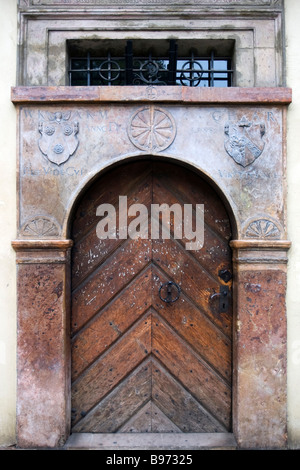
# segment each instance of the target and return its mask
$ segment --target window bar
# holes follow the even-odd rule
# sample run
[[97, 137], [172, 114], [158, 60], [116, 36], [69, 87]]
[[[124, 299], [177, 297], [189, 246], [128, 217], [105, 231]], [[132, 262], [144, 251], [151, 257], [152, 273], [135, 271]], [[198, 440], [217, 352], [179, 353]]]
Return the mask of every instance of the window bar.
[[210, 69], [209, 76], [209, 85], [210, 87], [214, 87], [214, 51], [212, 50], [211, 52], [209, 64], [209, 71]]
[[231, 60], [228, 60], [227, 63], [227, 81], [228, 87], [231, 87], [232, 85], [233, 80], [232, 69], [232, 64]]
[[90, 74], [91, 76], [90, 69], [90, 53], [88, 50], [87, 55], [87, 86], [90, 86], [91, 79]]
[[111, 86], [112, 86], [112, 81], [113, 76], [112, 71], [112, 67], [111, 54], [109, 50], [107, 57], [108, 66], [107, 67], [107, 75], [108, 85]]
[[110, 73], [111, 66], [110, 62], [111, 58], [111, 54], [110, 51], [108, 51], [107, 56], [107, 67], [106, 71], [104, 67], [103, 71], [106, 72], [107, 72], [107, 74], [106, 78], [108, 86], [111, 86], [111, 71]]
[[191, 64], [190, 77], [190, 86], [194, 87], [194, 81], [195, 71], [194, 73], [195, 67], [195, 51], [193, 50], [191, 50], [191, 59], [190, 66]]
[[169, 57], [169, 62], [168, 71], [169, 69], [168, 76], [168, 85], [174, 85], [176, 84], [176, 80], [177, 60], [177, 45], [175, 40], [170, 40]]
[[72, 64], [71, 66], [72, 62], [72, 58], [70, 56], [69, 61], [69, 73], [68, 71], [69, 79], [69, 86], [72, 86]]
[[125, 59], [126, 67], [125, 65], [126, 71], [126, 85], [132, 85], [133, 83], [133, 50], [132, 41], [127, 41], [126, 47], [125, 50]]

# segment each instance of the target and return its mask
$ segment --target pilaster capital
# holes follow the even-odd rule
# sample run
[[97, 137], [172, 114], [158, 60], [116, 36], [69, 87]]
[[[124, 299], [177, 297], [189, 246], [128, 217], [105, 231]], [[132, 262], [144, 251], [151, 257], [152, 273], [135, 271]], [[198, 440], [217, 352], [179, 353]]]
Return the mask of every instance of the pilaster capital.
[[245, 239], [243, 240], [233, 240], [229, 243], [233, 251], [233, 262], [238, 264], [255, 265], [270, 265], [287, 264], [288, 259], [286, 254], [291, 246], [291, 242], [288, 240], [255, 240], [251, 239], [249, 240]]
[[18, 264], [47, 264], [51, 263], [58, 264], [65, 264], [69, 259], [69, 253], [73, 244], [73, 240], [16, 240], [12, 241], [12, 246], [18, 255], [16, 260]]

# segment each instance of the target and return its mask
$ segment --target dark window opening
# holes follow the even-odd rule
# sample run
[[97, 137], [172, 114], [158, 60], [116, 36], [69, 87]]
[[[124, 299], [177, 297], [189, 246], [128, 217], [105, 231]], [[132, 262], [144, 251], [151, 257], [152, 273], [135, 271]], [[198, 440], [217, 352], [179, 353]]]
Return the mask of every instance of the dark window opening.
[[233, 49], [232, 41], [226, 41], [226, 47], [221, 43], [222, 47], [212, 47], [211, 41], [204, 46], [196, 41], [152, 41], [149, 48], [149, 41], [128, 41], [117, 41], [117, 47], [113, 41], [109, 41], [99, 50], [96, 43], [87, 47], [88, 40], [83, 44], [79, 41], [69, 45], [69, 68], [68, 73], [70, 86], [88, 86], [99, 85], [103, 86], [146, 85], [167, 86], [178, 85], [194, 87], [232, 87], [233, 77], [231, 54], [227, 52]]

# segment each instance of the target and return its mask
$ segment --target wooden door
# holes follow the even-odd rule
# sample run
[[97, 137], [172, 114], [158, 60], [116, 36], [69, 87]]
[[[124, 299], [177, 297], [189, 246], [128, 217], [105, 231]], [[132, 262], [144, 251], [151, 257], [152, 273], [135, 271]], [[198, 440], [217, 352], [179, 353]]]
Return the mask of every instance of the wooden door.
[[[73, 221], [72, 292], [72, 432], [226, 432], [231, 430], [231, 360], [232, 312], [230, 290], [231, 256], [228, 243], [231, 235], [228, 215], [221, 200], [206, 182], [188, 169], [169, 163], [146, 160], [123, 165], [112, 170], [94, 183], [79, 204]], [[151, 204], [205, 204], [204, 247], [198, 251], [186, 251], [184, 239], [120, 239], [99, 240], [96, 231], [97, 222], [96, 209], [101, 203], [111, 203], [117, 210], [119, 195], [127, 195], [129, 206], [134, 203], [145, 204], [151, 215]], [[159, 294], [160, 286], [170, 280], [180, 285], [180, 295], [177, 301], [170, 303], [162, 301]], [[220, 288], [224, 285], [229, 287], [227, 312], [220, 309]]]

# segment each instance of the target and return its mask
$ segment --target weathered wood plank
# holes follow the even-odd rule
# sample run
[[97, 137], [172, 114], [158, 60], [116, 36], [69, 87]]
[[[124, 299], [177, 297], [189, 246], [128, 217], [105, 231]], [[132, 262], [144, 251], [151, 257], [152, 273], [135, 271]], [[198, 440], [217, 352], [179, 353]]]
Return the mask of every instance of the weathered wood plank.
[[72, 226], [72, 238], [76, 244], [80, 240], [90, 231], [94, 228], [99, 219], [95, 216], [97, 208], [100, 204], [109, 203], [117, 207], [120, 195], [127, 195], [129, 200], [140, 197], [139, 192], [144, 188], [146, 191], [148, 185], [149, 195], [151, 191], [151, 181], [152, 167], [146, 162], [141, 161], [121, 166], [117, 171], [113, 170], [109, 171], [105, 174], [105, 184], [99, 184], [98, 180], [94, 183], [85, 195], [79, 200], [74, 216], [74, 220]]
[[152, 320], [152, 352], [178, 380], [200, 402], [202, 406], [206, 409], [228, 429], [231, 425], [230, 421], [231, 413], [231, 387], [227, 384], [208, 367], [200, 359], [178, 336], [157, 317], [153, 315]]
[[151, 266], [148, 269], [134, 280], [132, 284], [128, 285], [113, 302], [107, 305], [80, 334], [75, 337], [72, 344], [72, 380], [74, 380], [101, 354], [129, 328], [151, 305], [151, 298], [148, 297], [151, 290], [152, 280]]
[[77, 331], [114, 296], [120, 291], [150, 262], [152, 254], [151, 251], [151, 240], [134, 240], [128, 239], [118, 249], [114, 254], [101, 265], [101, 269], [96, 270], [81, 287], [72, 294], [72, 323], [71, 327], [73, 333]]
[[186, 390], [158, 364], [153, 364], [153, 374], [152, 393], [154, 401], [167, 417], [179, 427], [182, 432], [223, 432], [227, 429], [222, 425], [202, 407], [196, 399]]
[[[190, 299], [213, 321], [227, 334], [231, 329], [231, 316], [230, 312], [220, 315], [217, 301], [215, 305], [211, 300], [212, 295], [219, 292], [221, 283], [218, 283], [192, 256], [177, 243], [172, 240], [152, 240], [153, 262], [163, 271], [168, 279], [177, 283], [181, 288], [183, 293]], [[157, 290], [154, 299], [154, 303], [160, 302]], [[211, 308], [215, 306], [215, 309]]]
[[150, 354], [151, 348], [151, 326], [150, 315], [139, 321], [136, 325], [115, 344], [89, 369], [73, 384], [72, 391], [72, 408], [76, 409], [79, 417], [82, 413], [86, 413], [93, 407], [136, 367]]
[[153, 402], [154, 401], [149, 401], [142, 409], [138, 411], [136, 415], [132, 417], [132, 419], [121, 428], [120, 428], [119, 432], [125, 433], [126, 432], [134, 432], [139, 433], [143, 432], [162, 433], [176, 433], [181, 432], [179, 428], [165, 415], [163, 413]]
[[180, 433], [181, 431], [159, 408], [155, 405], [153, 401], [151, 402], [152, 408], [152, 432], [159, 433]]
[[215, 235], [220, 236], [228, 240], [231, 235], [230, 221], [226, 210], [221, 200], [217, 198], [215, 192], [210, 185], [194, 173], [181, 166], [177, 166], [165, 162], [161, 163], [155, 163], [154, 169], [153, 188], [155, 203], [168, 202], [166, 199], [183, 204], [191, 204], [194, 208], [196, 204], [204, 204], [204, 219], [209, 228], [214, 231]]
[[[220, 281], [218, 276], [221, 269], [231, 269], [231, 251], [225, 236], [230, 237], [230, 230], [221, 230], [219, 225], [213, 230], [206, 222], [207, 217], [204, 214], [204, 244], [202, 248], [198, 250], [190, 250], [189, 253], [197, 259], [200, 264], [216, 278]], [[170, 207], [174, 204], [180, 205], [183, 217], [184, 214], [184, 205], [187, 201], [182, 202], [182, 199], [176, 198], [176, 196], [170, 192], [170, 190], [163, 186], [157, 187], [156, 181], [154, 178], [153, 187], [153, 203], [160, 205], [162, 201]], [[185, 238], [185, 228], [182, 217], [182, 238], [180, 242], [185, 250], [186, 248], [186, 244], [192, 240]], [[170, 228], [171, 236], [174, 237], [174, 218], [171, 212], [171, 219]], [[201, 205], [205, 201], [200, 196], [192, 206], [195, 211], [196, 203]], [[195, 212], [193, 212], [193, 230], [195, 230]], [[208, 211], [206, 203], [204, 207]]]
[[152, 415], [151, 402], [149, 401], [139, 410], [138, 410], [136, 414], [126, 423], [118, 431], [122, 433], [131, 432], [129, 433], [136, 432], [152, 432]]
[[[117, 237], [114, 239], [99, 239], [96, 228], [97, 223], [100, 221], [100, 217], [96, 216], [97, 205], [94, 209], [94, 213], [88, 213], [91, 219], [85, 222], [89, 227], [89, 231], [84, 237], [77, 241], [72, 251], [72, 288], [73, 290], [92, 272], [122, 244], [123, 240], [119, 238], [119, 195], [123, 195], [127, 196], [127, 204], [129, 208], [133, 204], [142, 204], [147, 207], [150, 214], [151, 194], [151, 189], [148, 177], [141, 184], [137, 184], [133, 192], [123, 192], [121, 187], [115, 197], [108, 200], [104, 198], [103, 201], [112, 205], [116, 211], [116, 221]], [[126, 212], [127, 229], [132, 218], [128, 217]], [[95, 223], [91, 223], [92, 215]]]
[[[152, 373], [151, 360], [148, 359], [123, 381], [92, 410], [73, 427], [74, 432], [115, 432], [125, 423], [146, 403], [151, 399], [151, 389]], [[77, 415], [73, 409], [73, 415], [76, 421]]]
[[[211, 320], [200, 310], [181, 292], [179, 299], [171, 305], [160, 301], [155, 302], [155, 309], [177, 332], [210, 366], [215, 369], [230, 383], [231, 379], [231, 331], [228, 331], [228, 337], [221, 328], [216, 326], [216, 323]], [[167, 278], [155, 268], [153, 270], [153, 280], [154, 292], [158, 292], [159, 288], [163, 282], [167, 282]]]

